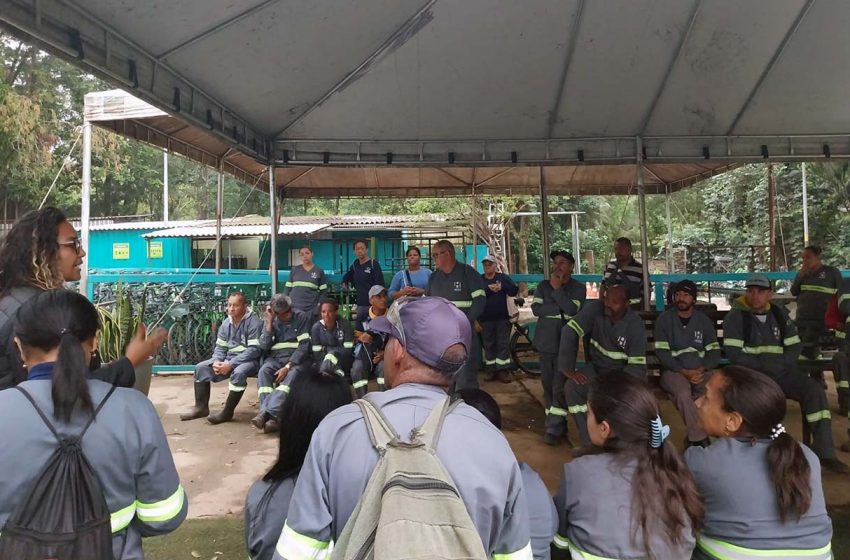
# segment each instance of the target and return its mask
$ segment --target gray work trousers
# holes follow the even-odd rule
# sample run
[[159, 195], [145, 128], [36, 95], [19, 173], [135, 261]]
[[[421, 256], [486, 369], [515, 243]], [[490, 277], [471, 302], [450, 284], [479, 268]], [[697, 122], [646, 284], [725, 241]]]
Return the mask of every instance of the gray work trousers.
[[680, 373], [669, 370], [665, 370], [661, 372], [660, 387], [665, 391], [683, 419], [687, 429], [687, 437], [689, 441], [696, 442], [704, 440], [707, 436], [700, 426], [694, 400], [704, 394], [710, 371], [706, 372], [703, 381], [698, 384], [692, 384], [685, 376]]
[[552, 435], [559, 437], [567, 433], [567, 407], [564, 392], [564, 386], [566, 379], [558, 369], [558, 353], [540, 353], [541, 375], [545, 412], [545, 432]]

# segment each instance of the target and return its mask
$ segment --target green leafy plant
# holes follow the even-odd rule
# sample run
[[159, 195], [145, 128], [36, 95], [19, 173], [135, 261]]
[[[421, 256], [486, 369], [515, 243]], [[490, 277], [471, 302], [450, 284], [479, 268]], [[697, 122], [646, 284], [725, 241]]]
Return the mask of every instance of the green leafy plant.
[[108, 362], [121, 358], [137, 330], [144, 320], [147, 285], [143, 290], [140, 303], [135, 306], [128, 292], [123, 284], [119, 282], [115, 288], [115, 301], [96, 305], [100, 317], [101, 329], [98, 347], [103, 361]]

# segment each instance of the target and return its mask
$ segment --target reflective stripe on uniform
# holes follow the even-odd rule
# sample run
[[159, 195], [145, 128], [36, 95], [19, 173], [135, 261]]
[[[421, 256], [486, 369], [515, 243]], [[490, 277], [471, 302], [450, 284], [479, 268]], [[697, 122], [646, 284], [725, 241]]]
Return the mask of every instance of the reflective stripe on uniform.
[[229, 381], [228, 386], [229, 391], [234, 392], [243, 392], [245, 391], [247, 386], [240, 386], [234, 385], [231, 381], [230, 383]]
[[568, 411], [562, 408], [552, 406], [546, 410], [546, 414], [550, 415], [566, 417], [568, 415]]
[[633, 298], [629, 300], [630, 305], [635, 305], [641, 303], [642, 299], [643, 298]]
[[783, 354], [783, 349], [781, 346], [769, 345], [765, 345], [763, 346], [744, 346], [742, 349], [744, 353], [751, 354]]
[[303, 334], [299, 334], [296, 338], [296, 340], [300, 342], [301, 341], [309, 339], [310, 337], [309, 333], [301, 333]]
[[324, 361], [328, 361], [334, 364], [334, 365], [338, 364], [338, 360], [336, 356], [333, 354], [328, 353], [330, 354], [326, 354], [323, 360]]
[[491, 557], [494, 560], [532, 560], [533, 556], [531, 545], [530, 542], [520, 550], [510, 553], [493, 553]]
[[836, 294], [838, 290], [836, 288], [832, 288], [816, 285], [807, 284], [803, 284], [799, 287], [801, 291], [805, 291], [818, 292], [827, 294], [832, 295]]
[[114, 533], [122, 530], [128, 526], [132, 521], [135, 515], [136, 509], [135, 501], [134, 503], [118, 511], [111, 514], [111, 531]]
[[294, 281], [292, 282], [287, 282], [287, 287], [302, 287], [316, 290], [320, 289], [318, 285], [314, 283], [305, 281]]
[[367, 386], [368, 384], [368, 380], [361, 380], [352, 383], [352, 388], [356, 389]]
[[136, 509], [139, 520], [145, 522], [161, 522], [168, 521], [179, 515], [182, 510], [185, 500], [185, 492], [182, 486], [178, 486], [177, 490], [170, 496], [164, 500], [153, 503], [136, 502]]
[[567, 315], [547, 315], [549, 316], [539, 317], [542, 319], [552, 319], [561, 321], [564, 320], [568, 320], [572, 318], [571, 316]]
[[344, 342], [343, 344], [343, 348], [348, 349], [350, 349], [354, 347], [354, 342]]
[[580, 309], [582, 302], [581, 300], [574, 299], [570, 300], [575, 304], [577, 309]]
[[801, 342], [801, 340], [799, 336], [795, 334], [789, 337], [787, 337], [783, 340], [783, 344], [786, 346], [790, 346]]
[[454, 301], [450, 302], [452, 303], [457, 307], [461, 309], [466, 308], [470, 308], [472, 305], [472, 301], [464, 300], [460, 300], [462, 301]]
[[292, 349], [296, 349], [300, 346], [298, 342], [280, 342], [275, 344], [271, 348], [271, 350], [277, 350], [290, 348]]
[[328, 289], [328, 288], [327, 284], [321, 284], [318, 289], [321, 291], [324, 291]]
[[228, 346], [228, 344], [226, 340], [219, 338], [217, 338], [216, 343], [217, 346], [227, 348]]
[[656, 342], [655, 340], [654, 346], [656, 350], [661, 349], [666, 350], [670, 350], [670, 346], [668, 342], [666, 341], [657, 340]]
[[839, 339], [846, 339], [846, 334], [844, 331], [840, 330], [832, 330], [833, 336], [834, 336]]
[[331, 543], [314, 539], [300, 534], [293, 530], [285, 523], [276, 547], [277, 554], [288, 560], [323, 560], [330, 557], [332, 549]]
[[281, 384], [275, 388], [275, 390], [283, 392], [289, 395], [290, 389], [291, 388], [287, 385]]
[[259, 395], [268, 394], [272, 393], [274, 389], [270, 386], [260, 386], [258, 389], [258, 393]]
[[259, 339], [249, 339], [247, 342], [248, 346], [259, 346], [260, 342]]
[[645, 365], [646, 363], [646, 357], [644, 356], [632, 356], [628, 357], [627, 362], [630, 365]]
[[322, 345], [314, 345], [311, 347], [313, 352], [317, 352], [321, 351], [322, 347]]
[[568, 406], [568, 413], [570, 414], [587, 413], [588, 408], [586, 404], [582, 404], [584, 405], [578, 405]]
[[576, 321], [572, 320], [568, 321], [568, 326], [577, 333], [579, 337], [583, 337], [585, 333], [583, 328]]
[[470, 295], [473, 299], [479, 297], [486, 297], [484, 290], [480, 289], [472, 291]]
[[618, 560], [616, 559], [607, 557], [597, 556], [581, 550], [571, 543], [569, 539], [556, 533], [553, 540], [553, 543], [558, 549], [570, 551], [570, 556], [572, 560]]
[[837, 382], [837, 388], [846, 388], [850, 389], [850, 381], [846, 380], [841, 380]]
[[498, 365], [509, 365], [513, 362], [512, 361], [511, 359], [506, 359], [496, 358], [494, 362]]
[[544, 302], [543, 298], [538, 297], [534, 297], [533, 299], [533, 303], [541, 304]]
[[839, 295], [838, 302], [836, 302], [840, 305], [843, 301], [850, 299], [850, 293], [847, 293]]
[[678, 350], [671, 351], [671, 355], [675, 357], [688, 353], [696, 353], [700, 358], [704, 358], [705, 352], [696, 348], [692, 347], [689, 347]]
[[823, 420], [831, 419], [831, 412], [828, 410], [822, 410], [807, 414], [806, 413], [806, 418], [807, 422], [812, 423], [817, 422]]
[[384, 377], [377, 377], [376, 380], [379, 385], [385, 385], [385, 381]]
[[743, 339], [730, 338], [726, 337], [728, 338], [724, 338], [724, 346], [740, 348], [743, 348], [744, 344]]
[[715, 341], [710, 343], [705, 346], [705, 351], [720, 350], [720, 346], [719, 342]]
[[831, 544], [819, 549], [802, 550], [786, 549], [773, 549], [765, 550], [751, 549], [739, 546], [702, 535], [697, 538], [697, 545], [711, 557], [721, 560], [763, 560], [769, 558], [781, 558], [785, 560], [832, 560]]
[[246, 347], [242, 345], [238, 345], [229, 349], [230, 354], [231, 353], [240, 353], [246, 350]]
[[[598, 341], [591, 337], [590, 340], [591, 345], [595, 347], [598, 350], [604, 355], [612, 359], [617, 360], [627, 361], [631, 358], [624, 352], [608, 350], [603, 347]], [[645, 357], [644, 362], [645, 364]]]

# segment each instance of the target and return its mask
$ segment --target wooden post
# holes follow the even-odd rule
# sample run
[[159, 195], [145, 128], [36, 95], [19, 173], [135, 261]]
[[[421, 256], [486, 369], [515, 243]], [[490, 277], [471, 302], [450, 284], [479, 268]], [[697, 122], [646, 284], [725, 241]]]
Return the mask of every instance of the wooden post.
[[767, 169], [768, 191], [768, 209], [769, 231], [769, 249], [770, 271], [776, 270], [776, 222], [775, 218], [776, 214], [776, 209], [775, 205], [776, 199], [776, 194], [775, 179], [773, 171], [773, 165], [768, 162]]

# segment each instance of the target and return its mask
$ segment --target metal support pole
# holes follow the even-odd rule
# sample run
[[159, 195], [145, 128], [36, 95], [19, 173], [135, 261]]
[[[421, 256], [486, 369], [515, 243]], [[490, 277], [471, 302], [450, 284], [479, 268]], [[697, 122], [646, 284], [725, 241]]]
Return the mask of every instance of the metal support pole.
[[571, 219], [573, 254], [575, 261], [574, 274], [581, 274], [580, 240], [580, 232], [578, 224], [578, 214], [574, 213], [570, 215]]
[[776, 199], [775, 192], [775, 182], [772, 164], [768, 163], [767, 168], [768, 190], [768, 208], [769, 230], [769, 253], [770, 271], [776, 270], [776, 222], [775, 218], [776, 212], [775, 203]]
[[543, 169], [542, 165], [538, 167], [539, 193], [541, 201], [540, 207], [541, 217], [541, 236], [543, 253], [542, 257], [543, 267], [543, 274], [546, 279], [550, 276], [549, 268], [549, 255], [550, 251], [548, 225], [549, 227], [548, 204], [543, 175]]
[[269, 178], [268, 189], [269, 187], [270, 219], [271, 224], [270, 231], [270, 258], [269, 269], [271, 280], [271, 294], [278, 294], [278, 274], [277, 251], [278, 215], [277, 196], [274, 173], [275, 170], [273, 162], [268, 168]]
[[[91, 125], [88, 120], [84, 120], [83, 129], [83, 159], [82, 182], [81, 205], [81, 221], [82, 223], [81, 240], [84, 250], [89, 251], [90, 211], [91, 185], [91, 152], [92, 148], [91, 133]], [[81, 278], [79, 286], [79, 292], [84, 295], [88, 295], [88, 259], [83, 259], [81, 270]]]
[[169, 221], [169, 188], [168, 165], [168, 150], [164, 148], [163, 153], [163, 220], [166, 225]]
[[646, 195], [644, 185], [644, 171], [642, 138], [636, 136], [637, 182], [639, 205], [640, 230], [641, 242], [641, 258], [643, 273], [643, 307], [646, 312], [650, 309], [650, 285], [648, 267], [649, 263], [647, 258], [649, 257], [646, 208]]
[[667, 270], [668, 274], [673, 274], [675, 265], [673, 251], [673, 233], [671, 211], [671, 196], [670, 185], [666, 183], [665, 188], [666, 192], [665, 197], [665, 207], [667, 231]]
[[808, 216], [807, 186], [806, 163], [802, 162], [802, 201], [803, 223], [804, 246], [809, 246], [809, 241]]
[[475, 191], [475, 186], [473, 183], [472, 188], [472, 200], [471, 198], [472, 206], [471, 218], [472, 228], [472, 267], [478, 270], [477, 238], [477, 203]]
[[222, 226], [223, 200], [224, 181], [223, 168], [223, 158], [220, 158], [218, 164], [217, 187], [216, 218], [216, 233], [215, 262], [215, 273], [220, 275], [223, 260], [222, 249], [222, 236], [221, 232]]

